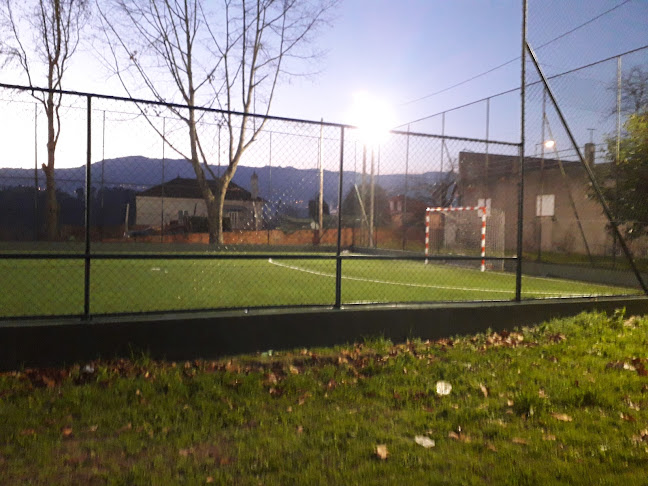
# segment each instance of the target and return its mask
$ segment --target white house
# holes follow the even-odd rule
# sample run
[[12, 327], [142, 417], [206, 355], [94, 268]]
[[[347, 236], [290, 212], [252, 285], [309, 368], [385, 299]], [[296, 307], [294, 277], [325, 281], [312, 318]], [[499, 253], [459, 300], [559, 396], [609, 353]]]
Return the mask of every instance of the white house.
[[[182, 222], [192, 216], [207, 217], [207, 210], [197, 180], [178, 177], [167, 182], [150, 188], [136, 195], [136, 225], [156, 227], [165, 226], [175, 222]], [[254, 172], [251, 178], [251, 193], [233, 182], [229, 184], [226, 194], [224, 206], [224, 226], [228, 226], [225, 221], [229, 220], [229, 227], [233, 230], [257, 230], [262, 228], [262, 210], [263, 200], [258, 197], [258, 176]], [[217, 184], [213, 181], [208, 181], [210, 188], [215, 192]]]

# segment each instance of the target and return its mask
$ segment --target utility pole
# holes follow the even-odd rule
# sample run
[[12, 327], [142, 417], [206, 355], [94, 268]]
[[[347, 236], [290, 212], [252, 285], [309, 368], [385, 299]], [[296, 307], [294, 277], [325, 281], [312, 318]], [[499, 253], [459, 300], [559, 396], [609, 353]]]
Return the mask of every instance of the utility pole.
[[537, 261], [541, 261], [542, 255], [542, 236], [543, 216], [544, 182], [545, 139], [546, 111], [546, 89], [543, 89], [542, 114], [541, 141], [540, 177], [539, 183], [540, 187], [539, 214], [537, 215], [538, 227], [538, 240]]
[[[360, 193], [360, 197], [361, 205], [365, 205], [366, 187], [366, 177], [367, 147], [366, 142], [363, 143], [362, 166], [362, 172]], [[366, 216], [363, 221], [364, 221], [363, 225], [364, 231], [363, 229], [362, 234], [364, 234], [365, 230], [368, 230], [367, 226]], [[365, 245], [367, 240], [364, 241]]]
[[[615, 204], [619, 199], [619, 174], [620, 152], [621, 128], [621, 104], [622, 72], [622, 58], [620, 55], [617, 59], [617, 104], [616, 109], [617, 113], [616, 128], [616, 148], [614, 169], [615, 185]], [[612, 250], [613, 262], [613, 268], [616, 268], [617, 236], [615, 232], [613, 232], [613, 246]], [[617, 212], [612, 216], [617, 217]]]
[[324, 184], [324, 176], [322, 158], [323, 127], [323, 117], [321, 120], [319, 141], [318, 160], [319, 182], [318, 212], [318, 236], [317, 240], [319, 245], [321, 240], [323, 229], [323, 208], [324, 200], [323, 196]]
[[375, 190], [374, 167], [374, 149], [372, 146], [371, 151], [371, 165], [370, 188], [370, 200], [369, 223], [369, 247], [373, 249], [374, 243], [374, 223], [375, 201]]
[[38, 104], [34, 102], [34, 218], [33, 222], [34, 226], [34, 241], [38, 241], [38, 225], [39, 227], [38, 208], [39, 184], [38, 179]]

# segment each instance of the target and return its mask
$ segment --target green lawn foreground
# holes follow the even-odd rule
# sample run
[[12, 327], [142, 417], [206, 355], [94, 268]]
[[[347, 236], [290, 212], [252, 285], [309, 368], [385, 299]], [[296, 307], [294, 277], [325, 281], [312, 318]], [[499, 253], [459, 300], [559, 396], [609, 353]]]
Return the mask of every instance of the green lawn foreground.
[[[415, 340], [401, 345], [378, 339], [336, 348], [261, 353], [224, 360], [171, 363], [142, 359], [86, 363], [63, 369], [31, 370], [0, 374], [0, 484], [265, 484], [518, 484], [647, 484], [648, 461], [648, 318], [628, 317], [621, 310], [613, 316], [591, 313], [502, 334], [491, 333], [429, 342]], [[440, 393], [444, 381], [453, 387], [447, 396]]]

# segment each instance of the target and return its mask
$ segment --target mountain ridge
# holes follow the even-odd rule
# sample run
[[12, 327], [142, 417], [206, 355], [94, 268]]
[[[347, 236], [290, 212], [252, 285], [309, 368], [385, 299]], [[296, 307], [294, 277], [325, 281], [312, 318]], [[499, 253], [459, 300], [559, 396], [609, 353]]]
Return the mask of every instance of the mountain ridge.
[[[121, 187], [140, 192], [151, 187], [178, 177], [195, 179], [195, 174], [190, 163], [183, 159], [155, 159], [137, 155], [95, 161], [91, 166], [91, 182], [93, 187]], [[308, 207], [308, 200], [316, 197], [319, 190], [319, 175], [316, 168], [302, 169], [290, 166], [264, 166], [258, 167], [239, 165], [233, 179], [236, 184], [248, 190], [252, 189], [250, 179], [253, 173], [257, 173], [258, 179], [259, 196], [268, 201], [280, 201], [303, 208]], [[375, 183], [385, 189], [390, 196], [404, 193], [407, 178], [408, 196], [425, 200], [430, 186], [442, 179], [445, 173], [431, 171], [419, 174], [383, 174], [375, 176]], [[73, 168], [62, 168], [54, 170], [58, 189], [71, 193], [85, 186], [85, 166]], [[0, 187], [34, 186], [35, 180], [34, 169], [0, 168]], [[324, 199], [330, 203], [332, 207], [337, 207], [339, 176], [337, 171], [324, 170]], [[362, 173], [346, 170], [343, 174], [343, 196], [352, 189], [354, 184], [360, 184]], [[38, 184], [42, 191], [45, 185], [45, 178], [42, 170], [38, 170]], [[218, 176], [226, 167], [209, 166]], [[369, 183], [370, 177], [368, 173], [365, 180]]]

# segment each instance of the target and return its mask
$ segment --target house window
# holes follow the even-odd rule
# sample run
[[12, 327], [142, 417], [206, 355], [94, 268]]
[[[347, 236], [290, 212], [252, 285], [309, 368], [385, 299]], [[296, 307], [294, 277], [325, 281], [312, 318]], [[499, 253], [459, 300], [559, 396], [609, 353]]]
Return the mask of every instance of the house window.
[[239, 228], [239, 212], [237, 211], [231, 211], [233, 212], [228, 212], [227, 215], [229, 217], [231, 226], [232, 229]]
[[538, 195], [536, 199], [536, 216], [540, 217], [545, 216], [554, 216], [555, 208], [555, 194], [544, 194], [542, 195]]

